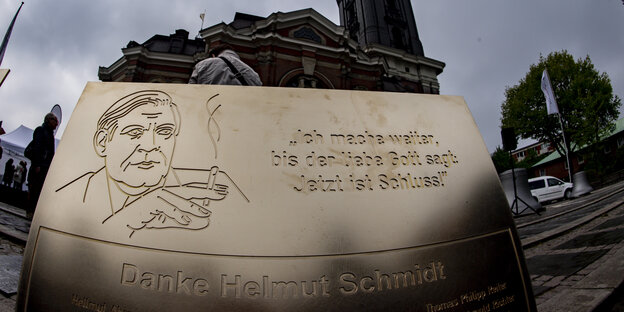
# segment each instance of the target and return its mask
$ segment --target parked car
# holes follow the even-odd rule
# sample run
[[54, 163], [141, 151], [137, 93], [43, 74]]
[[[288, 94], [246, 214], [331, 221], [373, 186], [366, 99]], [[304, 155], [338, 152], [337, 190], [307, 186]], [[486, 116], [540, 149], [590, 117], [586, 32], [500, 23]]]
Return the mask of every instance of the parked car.
[[571, 198], [572, 189], [574, 184], [565, 182], [557, 178], [550, 176], [542, 176], [540, 177], [532, 178], [528, 180], [531, 193], [534, 198], [541, 203], [561, 199], [567, 199]]

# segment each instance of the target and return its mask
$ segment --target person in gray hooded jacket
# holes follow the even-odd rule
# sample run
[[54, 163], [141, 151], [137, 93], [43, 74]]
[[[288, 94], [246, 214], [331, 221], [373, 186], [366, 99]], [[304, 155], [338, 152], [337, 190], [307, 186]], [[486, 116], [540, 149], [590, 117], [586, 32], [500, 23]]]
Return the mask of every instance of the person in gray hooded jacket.
[[208, 59], [203, 60], [196, 64], [188, 84], [205, 84], [228, 85], [238, 85], [261, 86], [262, 83], [258, 74], [250, 67], [242, 61], [236, 52], [233, 51], [231, 46], [225, 44], [221, 44], [210, 50]]

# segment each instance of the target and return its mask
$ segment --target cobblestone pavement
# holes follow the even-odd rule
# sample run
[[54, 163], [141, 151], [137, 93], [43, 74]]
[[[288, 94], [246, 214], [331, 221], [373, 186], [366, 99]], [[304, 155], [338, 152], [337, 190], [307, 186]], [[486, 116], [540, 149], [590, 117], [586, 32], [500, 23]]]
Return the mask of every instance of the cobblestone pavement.
[[24, 248], [23, 245], [17, 244], [9, 240], [4, 239], [0, 237], [0, 312], [10, 311], [14, 311], [16, 302], [17, 292], [17, 284], [19, 280], [19, 272], [21, 268], [22, 256]]
[[549, 241], [536, 247], [525, 250], [525, 255], [531, 276], [535, 296], [539, 311], [590, 311], [603, 301], [620, 285], [624, 276], [624, 234], [624, 222], [614, 226], [610, 220], [621, 219], [624, 215], [624, 206], [619, 208], [600, 218], [594, 220], [584, 226], [558, 238]]
[[11, 311], [15, 311], [16, 298], [23, 253], [31, 222], [25, 218], [26, 215], [24, 210], [0, 202], [0, 286], [0, 312]]
[[[621, 290], [624, 277], [624, 204], [624, 184], [621, 183], [595, 192], [590, 196], [580, 198], [572, 201], [562, 202], [547, 206], [540, 216], [522, 217], [516, 219], [520, 236], [526, 241], [548, 231], [552, 231], [575, 222], [580, 224], [569, 231], [561, 231], [557, 237], [551, 237], [530, 247], [523, 249], [531, 278], [538, 311], [624, 311], [624, 303], [621, 298], [615, 298]], [[547, 222], [534, 223], [541, 218]], [[593, 214], [600, 214], [596, 217], [586, 218]], [[605, 199], [596, 204], [600, 196]], [[560, 215], [564, 211], [572, 211], [571, 213]], [[551, 215], [556, 217], [548, 220]], [[602, 303], [608, 298], [608, 303]]]

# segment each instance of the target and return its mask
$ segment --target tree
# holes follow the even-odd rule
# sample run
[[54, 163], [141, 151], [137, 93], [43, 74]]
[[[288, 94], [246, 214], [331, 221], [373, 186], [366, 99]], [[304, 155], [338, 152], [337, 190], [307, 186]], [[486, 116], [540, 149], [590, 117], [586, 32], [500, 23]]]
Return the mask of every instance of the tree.
[[491, 155], [492, 161], [496, 169], [497, 173], [501, 173], [507, 170], [511, 169], [511, 162], [509, 152], [504, 150], [499, 146], [497, 146], [493, 154]]
[[561, 117], [568, 151], [572, 152], [584, 146], [593, 144], [599, 141], [601, 136], [611, 131], [618, 116], [618, 109], [621, 104], [620, 98], [613, 95], [610, 79], [606, 73], [599, 73], [594, 67], [589, 56], [575, 61], [573, 57], [565, 51], [550, 53], [545, 59], [541, 54], [538, 64], [531, 65], [529, 71], [519, 84], [512, 87], [507, 87], [505, 92], [506, 98], [502, 105], [502, 127], [514, 127], [517, 134], [524, 139], [530, 138], [542, 142], [549, 142], [560, 154], [565, 156], [566, 149], [561, 134], [562, 130], [558, 118], [555, 114], [547, 115], [545, 98], [541, 90], [541, 79], [543, 70], [547, 69], [549, 74]]
[[[499, 174], [507, 170], [511, 169], [511, 162], [509, 152], [504, 150], [498, 145], [494, 152], [491, 156], [491, 158], [496, 169]], [[515, 158], [513, 159], [514, 163], [514, 168], [527, 168], [527, 169], [531, 167], [542, 159], [546, 157], [545, 155], [538, 156], [536, 151], [533, 149], [529, 149], [524, 159], [520, 161], [516, 161]]]

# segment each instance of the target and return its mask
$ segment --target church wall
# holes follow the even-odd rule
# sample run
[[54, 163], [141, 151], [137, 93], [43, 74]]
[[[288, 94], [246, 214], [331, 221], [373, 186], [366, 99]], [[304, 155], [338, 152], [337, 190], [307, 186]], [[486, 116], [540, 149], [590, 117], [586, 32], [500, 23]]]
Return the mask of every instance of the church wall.
[[[190, 57], [197, 61], [205, 58], [209, 48], [227, 41], [240, 56], [242, 60], [257, 72], [265, 86], [275, 86], [284, 85], [291, 79], [300, 76], [307, 82], [316, 80], [336, 89], [359, 89], [375, 91], [408, 91], [412, 92], [437, 93], [439, 88], [437, 77], [445, 64], [434, 60], [417, 58], [410, 56], [405, 60], [400, 50], [384, 48], [369, 50], [352, 49], [355, 42], [347, 38], [342, 27], [318, 22], [314, 16], [307, 16], [299, 11], [281, 21], [281, 17], [291, 13], [280, 13], [267, 19], [274, 23], [267, 25], [266, 20], [261, 22], [262, 27], [255, 30], [259, 36], [251, 32], [250, 28], [239, 29], [227, 28], [220, 24], [207, 28], [202, 35], [207, 47], [193, 56], [187, 56], [158, 52], [165, 58], [151, 59], [146, 47], [141, 46], [123, 56], [126, 60], [124, 64], [117, 62], [109, 67], [99, 69], [102, 81], [168, 82], [187, 83], [194, 64], [174, 61], [178, 56], [181, 60]], [[380, 57], [384, 59], [389, 68], [379, 63]], [[389, 74], [393, 79], [382, 78]], [[113, 72], [105, 72], [110, 68], [114, 68]], [[319, 14], [313, 11], [305, 14]]]

